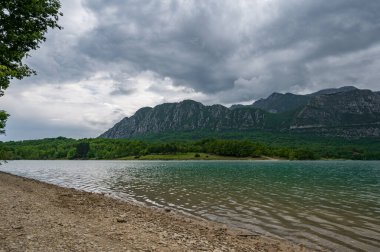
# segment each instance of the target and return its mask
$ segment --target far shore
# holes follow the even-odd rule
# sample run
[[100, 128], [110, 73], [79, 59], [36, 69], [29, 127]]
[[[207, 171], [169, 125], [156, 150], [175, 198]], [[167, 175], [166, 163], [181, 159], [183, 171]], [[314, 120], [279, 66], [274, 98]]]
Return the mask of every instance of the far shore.
[[268, 237], [238, 229], [229, 228], [224, 225], [183, 215], [170, 209], [157, 209], [139, 205], [111, 198], [101, 194], [90, 193], [61, 187], [0, 172], [0, 251], [128, 251], [309, 251], [304, 247], [279, 238]]
[[165, 154], [153, 154], [137, 156], [130, 156], [118, 159], [121, 160], [287, 160], [282, 158], [262, 156], [260, 157], [243, 157], [225, 156], [203, 153], [193, 153], [189, 152], [191, 153], [187, 153]]

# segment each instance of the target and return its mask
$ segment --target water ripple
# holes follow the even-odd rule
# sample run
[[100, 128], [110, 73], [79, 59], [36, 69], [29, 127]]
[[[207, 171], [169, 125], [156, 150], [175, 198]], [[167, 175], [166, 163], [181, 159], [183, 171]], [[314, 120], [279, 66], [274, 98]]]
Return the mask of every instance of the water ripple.
[[217, 161], [213, 162], [117, 161], [12, 161], [0, 166], [0, 170], [67, 187], [71, 187], [86, 191], [110, 193], [114, 197], [158, 207], [171, 207], [183, 212], [260, 233], [278, 236], [301, 243], [316, 249], [324, 248], [342, 251], [380, 251], [380, 162], [332, 161], [310, 162], [263, 162]]

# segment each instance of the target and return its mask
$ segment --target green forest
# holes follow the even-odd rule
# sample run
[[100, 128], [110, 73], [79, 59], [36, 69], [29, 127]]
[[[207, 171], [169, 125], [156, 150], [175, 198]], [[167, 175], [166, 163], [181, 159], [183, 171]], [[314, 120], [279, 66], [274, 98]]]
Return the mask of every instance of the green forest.
[[187, 133], [146, 136], [136, 139], [104, 139], [98, 138], [77, 140], [63, 137], [20, 141], [0, 142], [0, 160], [15, 160], [19, 159], [38, 160], [65, 159], [107, 159], [143, 159], [148, 156], [152, 159], [160, 159], [161, 155], [169, 155], [170, 159], [196, 159], [240, 158], [244, 159], [251, 158], [276, 158], [296, 160], [337, 159], [370, 160], [380, 160], [380, 138], [371, 138], [351, 140], [340, 138], [316, 137], [300, 135], [272, 134], [242, 134], [240, 139], [235, 133], [235, 139], [231, 139], [232, 135], [224, 134], [222, 138], [207, 138], [207, 134]]

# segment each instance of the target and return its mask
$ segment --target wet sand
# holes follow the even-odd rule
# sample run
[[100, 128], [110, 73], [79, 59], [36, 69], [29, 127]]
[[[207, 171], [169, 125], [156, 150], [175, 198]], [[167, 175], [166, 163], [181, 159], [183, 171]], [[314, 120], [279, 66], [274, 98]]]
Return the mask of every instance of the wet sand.
[[281, 239], [268, 237], [247, 232], [243, 230], [228, 228], [221, 224], [189, 217], [166, 209], [156, 209], [115, 199], [99, 194], [85, 192], [61, 187], [0, 172], [0, 252], [7, 251], [308, 251], [308, 249]]

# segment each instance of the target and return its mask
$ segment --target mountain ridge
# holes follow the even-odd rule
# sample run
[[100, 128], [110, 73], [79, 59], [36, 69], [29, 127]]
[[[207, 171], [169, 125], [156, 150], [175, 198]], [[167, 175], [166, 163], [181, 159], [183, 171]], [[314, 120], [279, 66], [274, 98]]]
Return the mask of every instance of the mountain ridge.
[[98, 137], [103, 138], [131, 138], [145, 134], [202, 130], [214, 131], [233, 130], [264, 130], [280, 132], [306, 132], [314, 134], [330, 135], [348, 137], [363, 137], [380, 136], [380, 93], [369, 90], [360, 89], [350, 86], [321, 90], [317, 92], [305, 95], [298, 95], [290, 93], [283, 94], [274, 93], [264, 99], [260, 99], [251, 105], [240, 105], [228, 107], [218, 104], [208, 106], [194, 100], [186, 100], [175, 103], [165, 103], [152, 107], [144, 107], [136, 111], [133, 116], [124, 118]]

